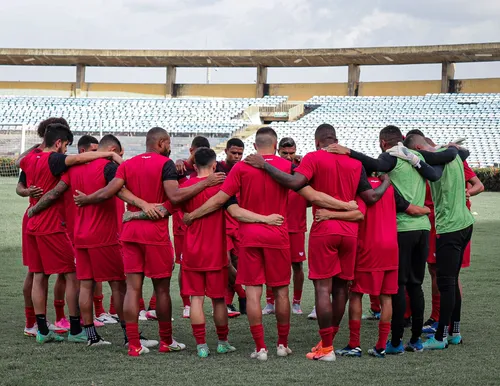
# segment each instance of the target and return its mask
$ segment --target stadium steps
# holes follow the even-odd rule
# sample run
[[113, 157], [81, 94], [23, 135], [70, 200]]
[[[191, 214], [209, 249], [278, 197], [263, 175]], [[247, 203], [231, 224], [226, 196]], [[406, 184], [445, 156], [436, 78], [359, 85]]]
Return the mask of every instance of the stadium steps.
[[[240, 131], [234, 134], [233, 137], [241, 139], [243, 142], [247, 138], [251, 136], [260, 128], [266, 125], [260, 125], [249, 125], [244, 128]], [[218, 154], [223, 152], [225, 150], [226, 146], [226, 141], [223, 141], [215, 147], [214, 146], [214, 151]]]

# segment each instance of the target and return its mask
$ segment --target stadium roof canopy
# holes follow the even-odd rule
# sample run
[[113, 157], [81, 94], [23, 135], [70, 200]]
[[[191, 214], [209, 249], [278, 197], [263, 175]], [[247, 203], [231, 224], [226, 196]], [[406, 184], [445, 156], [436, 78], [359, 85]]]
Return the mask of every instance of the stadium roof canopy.
[[392, 47], [329, 49], [244, 50], [94, 50], [72, 49], [0, 49], [0, 65], [72, 66], [76, 65], [91, 66], [122, 67], [256, 67], [307, 67], [361, 65], [392, 65], [405, 64], [479, 62], [500, 61], [500, 42], [499, 43]]

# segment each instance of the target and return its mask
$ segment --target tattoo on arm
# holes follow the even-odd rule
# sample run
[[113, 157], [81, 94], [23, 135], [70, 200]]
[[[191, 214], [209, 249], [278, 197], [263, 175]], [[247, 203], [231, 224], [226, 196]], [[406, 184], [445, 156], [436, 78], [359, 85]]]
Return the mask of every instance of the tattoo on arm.
[[[136, 220], [151, 220], [144, 211], [130, 212], [132, 211], [126, 211], [123, 215], [123, 221], [124, 223], [129, 221]], [[167, 209], [162, 205], [156, 205], [157, 209], [163, 213], [166, 217], [169, 214]], [[132, 205], [136, 206], [136, 205], [132, 203]]]
[[42, 196], [38, 203], [29, 209], [29, 214], [32, 215], [39, 213], [44, 210], [48, 208], [56, 202], [68, 188], [68, 185], [62, 181], [58, 181], [60, 182], [51, 190]]

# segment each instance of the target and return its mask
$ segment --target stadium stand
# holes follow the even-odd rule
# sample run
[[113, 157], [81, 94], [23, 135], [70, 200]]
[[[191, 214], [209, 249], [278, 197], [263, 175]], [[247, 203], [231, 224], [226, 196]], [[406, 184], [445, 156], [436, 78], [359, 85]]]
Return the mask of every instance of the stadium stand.
[[[272, 124], [279, 137], [290, 136], [294, 138], [297, 144], [299, 154], [305, 154], [314, 150], [314, 130], [321, 123], [330, 123], [336, 128], [339, 141], [344, 145], [376, 157], [380, 152], [378, 145], [378, 134], [381, 128], [390, 124], [399, 126], [404, 134], [412, 129], [419, 129], [440, 145], [460, 137], [468, 138], [465, 144], [471, 151], [470, 164], [476, 166], [489, 166], [500, 163], [500, 94], [429, 94], [424, 96], [400, 97], [350, 97], [316, 96], [306, 102], [306, 110], [313, 110], [295, 122], [276, 122]], [[246, 155], [251, 152], [254, 135], [246, 139]]]
[[[399, 126], [404, 133], [412, 129], [420, 129], [437, 143], [446, 143], [458, 137], [467, 137], [466, 145], [471, 149], [471, 164], [477, 166], [488, 166], [500, 163], [500, 94], [428, 94], [424, 96], [392, 97], [352, 97], [316, 96], [305, 102], [304, 109], [298, 120], [287, 122], [287, 112], [280, 112], [271, 117], [271, 123], [280, 137], [291, 136], [296, 140], [300, 155], [314, 150], [313, 132], [320, 123], [330, 123], [336, 127], [339, 140], [345, 145], [374, 156], [378, 155], [378, 134], [381, 128], [389, 124]], [[62, 116], [67, 119], [75, 133], [80, 134], [114, 133], [123, 141], [129, 157], [142, 151], [144, 143], [135, 136], [143, 136], [153, 126], [163, 126], [173, 135], [172, 158], [186, 157], [192, 137], [196, 135], [206, 135], [214, 148], [255, 121], [244, 112], [252, 105], [260, 109], [260, 119], [269, 109], [292, 105], [287, 103], [287, 97], [278, 96], [259, 98], [174, 98], [159, 99], [102, 98], [23, 97], [5, 96], [0, 98], [0, 134], [10, 127], [9, 122], [33, 126], [48, 116]], [[254, 136], [246, 138], [246, 153], [252, 152]]]

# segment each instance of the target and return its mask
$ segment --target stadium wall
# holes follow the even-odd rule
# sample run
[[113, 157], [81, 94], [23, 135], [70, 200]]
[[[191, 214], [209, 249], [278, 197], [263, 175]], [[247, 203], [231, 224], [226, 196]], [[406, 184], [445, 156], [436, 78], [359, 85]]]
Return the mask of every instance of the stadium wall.
[[[358, 96], [399, 96], [424, 95], [428, 93], [440, 93], [441, 80], [424, 81], [365, 82], [359, 82]], [[81, 97], [150, 97], [164, 98], [166, 91], [166, 84], [129, 84], [107, 83], [85, 83], [81, 90]], [[324, 95], [343, 96], [347, 95], [347, 83], [306, 83], [302, 84], [272, 84], [266, 85], [270, 96], [288, 96], [291, 101], [304, 101], [316, 95]], [[255, 97], [255, 84], [176, 84], [177, 97], [205, 97], [248, 98]], [[75, 96], [75, 83], [69, 82], [10, 82], [2, 81], [0, 85], [0, 95], [60, 96], [65, 97]], [[455, 80], [455, 90], [462, 93], [500, 93], [500, 77], [490, 79], [473, 79]]]

